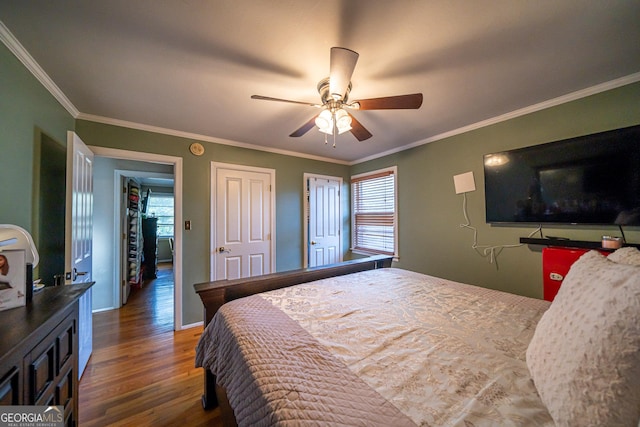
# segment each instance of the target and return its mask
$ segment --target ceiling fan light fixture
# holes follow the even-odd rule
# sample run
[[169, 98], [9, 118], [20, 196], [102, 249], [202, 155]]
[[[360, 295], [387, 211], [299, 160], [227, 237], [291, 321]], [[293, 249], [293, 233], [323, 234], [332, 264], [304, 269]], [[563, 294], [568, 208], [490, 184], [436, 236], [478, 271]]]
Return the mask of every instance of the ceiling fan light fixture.
[[319, 130], [324, 133], [331, 134], [333, 133], [333, 119], [332, 115], [330, 111], [325, 109], [315, 118], [315, 123]]
[[351, 130], [351, 126], [352, 120], [350, 115], [343, 109], [340, 109], [335, 112], [335, 120], [339, 135], [347, 131]]

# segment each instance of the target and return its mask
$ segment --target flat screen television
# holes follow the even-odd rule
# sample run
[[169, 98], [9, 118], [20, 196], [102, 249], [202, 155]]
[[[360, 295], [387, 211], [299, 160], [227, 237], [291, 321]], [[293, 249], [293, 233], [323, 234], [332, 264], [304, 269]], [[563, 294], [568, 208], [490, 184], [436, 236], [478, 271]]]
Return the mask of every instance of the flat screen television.
[[486, 223], [586, 224], [640, 226], [640, 126], [625, 128], [518, 149], [484, 155], [484, 166], [486, 213]]

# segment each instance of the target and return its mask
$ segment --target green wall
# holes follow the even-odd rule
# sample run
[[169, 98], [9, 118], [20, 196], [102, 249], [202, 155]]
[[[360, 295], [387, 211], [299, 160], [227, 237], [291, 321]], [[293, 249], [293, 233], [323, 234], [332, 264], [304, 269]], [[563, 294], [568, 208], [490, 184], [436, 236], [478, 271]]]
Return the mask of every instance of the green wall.
[[[202, 306], [191, 285], [209, 279], [210, 162], [215, 161], [276, 169], [276, 250], [278, 271], [302, 267], [303, 219], [303, 173], [312, 173], [344, 177], [343, 194], [349, 194], [348, 184], [350, 175], [393, 165], [398, 165], [399, 197], [399, 261], [396, 266], [465, 282], [537, 297], [541, 296], [541, 248], [520, 247], [504, 250], [497, 258], [497, 264], [491, 264], [472, 249], [472, 232], [458, 227], [464, 221], [461, 195], [454, 194], [453, 175], [469, 171], [474, 171], [477, 191], [468, 194], [468, 210], [472, 225], [478, 228], [480, 244], [512, 244], [533, 231], [534, 227], [493, 227], [484, 223], [482, 154], [547, 142], [640, 123], [640, 83], [630, 85], [381, 158], [359, 164], [352, 167], [205, 142], [206, 153], [198, 158], [188, 152], [189, 139], [74, 119], [4, 46], [0, 45], [0, 180], [0, 223], [14, 223], [31, 230], [34, 205], [32, 193], [33, 185], [34, 142], [40, 139], [42, 133], [66, 146], [66, 130], [75, 130], [86, 143], [90, 145], [183, 157], [183, 219], [192, 221], [192, 230], [183, 233], [183, 325], [202, 320]], [[617, 234], [617, 229], [579, 228], [554, 229], [553, 234], [585, 240], [598, 240], [602, 234]], [[343, 197], [343, 250], [348, 251], [350, 232], [348, 197]], [[640, 242], [640, 229], [626, 229], [627, 239]]]
[[[75, 129], [75, 120], [5, 46], [0, 42], [0, 201], [0, 222], [18, 225], [33, 233], [33, 182], [34, 146], [44, 135], [66, 146], [66, 131]], [[63, 196], [60, 203], [65, 203]]]
[[[183, 157], [183, 220], [191, 221], [191, 231], [183, 230], [183, 324], [189, 324], [202, 320], [202, 304], [193, 289], [193, 284], [209, 280], [210, 222], [210, 170], [212, 161], [275, 169], [276, 172], [276, 270], [280, 271], [301, 268], [303, 264], [303, 173], [311, 173], [341, 177], [344, 181], [343, 194], [349, 194], [348, 185], [349, 170], [348, 166], [199, 141], [205, 146], [205, 154], [197, 157], [190, 154], [188, 147], [195, 140], [86, 121], [77, 120], [76, 131], [86, 144], [96, 146]], [[343, 251], [348, 252], [350, 231], [348, 197], [343, 197]]]
[[[483, 154], [544, 143], [617, 128], [640, 124], [640, 82], [493, 125], [353, 166], [351, 172], [355, 174], [393, 165], [398, 166], [399, 260], [396, 266], [437, 276], [534, 297], [542, 297], [541, 248], [524, 246], [504, 250], [497, 256], [497, 263], [492, 264], [472, 249], [473, 232], [458, 225], [465, 222], [462, 208], [463, 196], [455, 194], [452, 176], [473, 170], [477, 190], [467, 194], [468, 212], [472, 226], [478, 228], [478, 245], [504, 245], [519, 244], [519, 239], [534, 231], [537, 227], [507, 226], [491, 226], [485, 223], [483, 164]], [[591, 227], [544, 227], [545, 235], [559, 235], [581, 240], [599, 240], [603, 234], [621, 235], [616, 227], [603, 228]], [[640, 227], [625, 228], [625, 235], [630, 242], [640, 243]]]

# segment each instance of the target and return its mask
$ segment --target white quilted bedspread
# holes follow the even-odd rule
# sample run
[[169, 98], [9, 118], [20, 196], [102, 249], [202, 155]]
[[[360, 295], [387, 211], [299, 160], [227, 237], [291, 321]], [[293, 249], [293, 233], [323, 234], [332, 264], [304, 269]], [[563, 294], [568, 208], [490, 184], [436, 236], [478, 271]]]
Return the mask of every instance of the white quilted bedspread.
[[[382, 269], [328, 279], [269, 292], [226, 304], [203, 335], [198, 350], [197, 363], [212, 370], [226, 390], [240, 425], [362, 425], [491, 426], [554, 425], [533, 385], [525, 361], [526, 350], [540, 316], [549, 307], [547, 302], [457, 283], [399, 269]], [[267, 319], [280, 319], [281, 331]], [[273, 345], [279, 348], [274, 355]]]

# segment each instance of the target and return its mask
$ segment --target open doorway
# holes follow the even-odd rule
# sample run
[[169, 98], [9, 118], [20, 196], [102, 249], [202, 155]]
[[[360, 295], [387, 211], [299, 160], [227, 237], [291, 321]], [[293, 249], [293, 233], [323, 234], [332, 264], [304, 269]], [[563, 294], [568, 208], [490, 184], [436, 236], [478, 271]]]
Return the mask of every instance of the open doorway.
[[65, 203], [60, 203], [60, 195], [66, 192], [66, 147], [37, 128], [34, 147], [33, 188], [33, 204], [32, 235], [40, 255], [40, 261], [34, 272], [34, 279], [41, 279], [42, 283], [51, 285], [56, 282], [54, 276], [63, 274], [65, 270]]
[[[123, 220], [123, 206], [125, 206], [126, 191], [123, 183], [126, 178], [138, 178], [141, 182], [149, 178], [172, 180], [174, 208], [173, 223], [182, 224], [182, 158], [99, 147], [91, 147], [95, 154], [98, 168], [94, 182], [94, 203], [95, 215], [104, 217], [94, 219], [94, 277], [96, 281], [94, 288], [94, 295], [100, 292], [100, 297], [94, 296], [94, 311], [115, 309], [122, 306], [122, 266], [124, 257], [128, 255], [129, 248], [124, 245], [122, 236], [126, 236], [132, 225]], [[181, 265], [182, 228], [176, 226], [173, 237], [173, 250], [171, 267], [173, 284], [173, 315], [171, 321], [175, 330], [182, 329], [182, 270]], [[109, 164], [107, 168], [99, 168], [102, 162]], [[139, 194], [143, 192], [141, 184]]]
[[[119, 213], [119, 221], [120, 231], [116, 228], [114, 245], [120, 245], [120, 306], [126, 304], [132, 290], [139, 289], [158, 277], [159, 262], [163, 261], [165, 285], [167, 283], [168, 270], [173, 270], [173, 252], [175, 207], [174, 200], [174, 174], [127, 169], [123, 170], [117, 169], [115, 173], [115, 181], [122, 187], [122, 192], [115, 196], [116, 209]], [[126, 165], [130, 167], [140, 167], [158, 168], [141, 162], [127, 161]], [[97, 167], [104, 167], [102, 161], [97, 161]]]
[[127, 304], [130, 296], [138, 308], [149, 312], [145, 318], [151, 323], [147, 326], [164, 330], [173, 330], [173, 298], [174, 280], [173, 251], [175, 210], [173, 174], [120, 170], [116, 172], [126, 192], [121, 204], [121, 223], [123, 227], [121, 246], [121, 305]]

